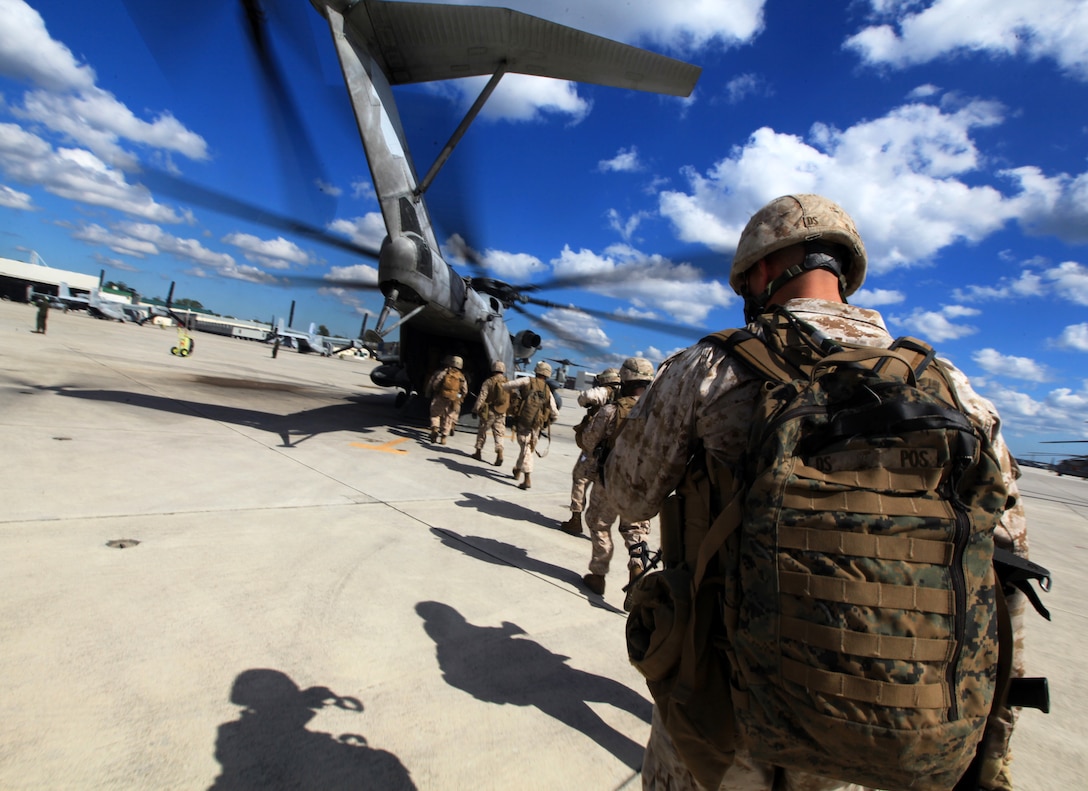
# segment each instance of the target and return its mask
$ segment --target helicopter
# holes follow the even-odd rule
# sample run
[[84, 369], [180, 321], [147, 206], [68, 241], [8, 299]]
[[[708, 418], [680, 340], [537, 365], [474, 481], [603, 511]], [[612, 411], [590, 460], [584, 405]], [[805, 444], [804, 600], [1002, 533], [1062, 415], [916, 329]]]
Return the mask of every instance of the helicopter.
[[[424, 198], [437, 175], [504, 75], [518, 73], [677, 96], [689, 96], [702, 71], [698, 66], [509, 9], [382, 0], [310, 0], [326, 22], [351, 105], [387, 234], [379, 249], [363, 247], [291, 218], [278, 216], [157, 172], [148, 174], [157, 187], [180, 197], [345, 248], [377, 262], [377, 283], [321, 278], [319, 285], [380, 290], [385, 299], [374, 328], [366, 332], [366, 340], [383, 361], [370, 375], [375, 385], [399, 388], [398, 405], [424, 390], [426, 381], [446, 356], [461, 356], [469, 383], [484, 381], [499, 360], [511, 371], [523, 369], [544, 343], [539, 333], [526, 329], [512, 335], [503, 317], [512, 308], [551, 332], [562, 329], [525, 311], [522, 304], [553, 305], [499, 280], [484, 276], [478, 259], [466, 243], [454, 251], [481, 275], [463, 277], [447, 262]], [[489, 80], [422, 179], [412, 159], [393, 93], [393, 86], [488, 75]], [[285, 88], [281, 68], [274, 54], [261, 0], [239, 0], [246, 28], [271, 96], [281, 103], [277, 111], [290, 127], [303, 127]], [[394, 360], [382, 354], [384, 338], [399, 329], [399, 356]]]
[[[1071, 475], [1075, 477], [1088, 478], [1088, 455], [1080, 455], [1066, 458], [1051, 464], [1050, 468], [1060, 476], [1067, 475]], [[1081, 444], [1088, 443], [1088, 440], [1061, 440], [1057, 441], [1045, 441], [1041, 444]]]
[[569, 367], [585, 367], [584, 365], [565, 358], [562, 359], [548, 358], [548, 360], [557, 364], [554, 375], [555, 380], [561, 383], [565, 383], [567, 379], [567, 374]]

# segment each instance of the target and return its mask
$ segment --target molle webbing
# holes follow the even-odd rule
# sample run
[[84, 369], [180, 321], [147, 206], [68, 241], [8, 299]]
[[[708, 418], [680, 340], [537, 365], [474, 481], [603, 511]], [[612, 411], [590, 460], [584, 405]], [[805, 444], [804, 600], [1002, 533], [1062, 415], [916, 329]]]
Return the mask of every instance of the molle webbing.
[[950, 699], [943, 684], [919, 684], [903, 685], [843, 675], [813, 668], [783, 657], [781, 665], [782, 678], [813, 691], [848, 699], [887, 707], [921, 709], [940, 709], [948, 707]]
[[780, 570], [778, 576], [780, 593], [804, 598], [860, 606], [950, 615], [955, 612], [953, 593], [945, 589], [925, 588], [914, 585], [900, 585], [835, 578]]
[[823, 626], [784, 615], [780, 620], [781, 633], [784, 638], [798, 640], [807, 645], [856, 656], [884, 659], [896, 659], [917, 662], [927, 661], [931, 662], [948, 661], [955, 648], [955, 642], [950, 640], [863, 633]]
[[947, 565], [951, 562], [955, 548], [950, 542], [895, 536], [881, 536], [870, 534], [862, 534], [844, 531], [820, 530], [782, 525], [779, 529], [779, 547], [846, 556], [866, 557], [884, 560], [893, 560], [940, 565]]

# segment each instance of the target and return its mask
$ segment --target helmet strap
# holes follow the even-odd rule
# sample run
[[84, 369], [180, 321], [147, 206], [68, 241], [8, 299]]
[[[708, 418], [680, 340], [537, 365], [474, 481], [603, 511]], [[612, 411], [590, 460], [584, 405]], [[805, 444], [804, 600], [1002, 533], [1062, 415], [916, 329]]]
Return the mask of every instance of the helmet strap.
[[759, 295], [747, 295], [745, 299], [745, 319], [749, 323], [758, 315], [764, 312], [765, 308], [771, 297], [789, 281], [807, 272], [822, 269], [832, 272], [838, 278], [840, 297], [844, 294], [846, 282], [842, 269], [842, 264], [839, 259], [842, 255], [841, 246], [818, 241], [804, 242], [805, 256], [801, 262], [789, 268], [772, 280]]

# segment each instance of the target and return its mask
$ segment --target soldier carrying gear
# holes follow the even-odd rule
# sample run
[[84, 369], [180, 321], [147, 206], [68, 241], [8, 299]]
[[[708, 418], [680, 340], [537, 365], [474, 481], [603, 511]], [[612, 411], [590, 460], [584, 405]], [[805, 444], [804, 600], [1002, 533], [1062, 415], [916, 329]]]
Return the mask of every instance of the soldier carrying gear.
[[[649, 519], [628, 520], [621, 517], [619, 508], [608, 489], [607, 481], [598, 477], [590, 492], [586, 521], [592, 544], [589, 571], [583, 578], [584, 584], [594, 593], [602, 596], [613, 552], [611, 526], [619, 517], [619, 531], [629, 552], [628, 564], [629, 582], [644, 571], [645, 540], [649, 533]], [[617, 374], [620, 381], [619, 397], [613, 402], [601, 406], [583, 434], [583, 445], [594, 464], [599, 464], [609, 453], [631, 410], [654, 377], [653, 365], [646, 358], [633, 358], [626, 359]]]
[[[629, 657], [649, 678], [656, 705], [642, 768], [643, 788], [799, 788], [844, 789], [854, 782], [873, 787], [952, 788], [982, 731], [980, 780], [972, 788], [1011, 791], [1009, 739], [1017, 713], [996, 696], [990, 708], [982, 681], [995, 677], [980, 667], [998, 656], [981, 630], [989, 615], [975, 582], [989, 578], [984, 557], [990, 542], [1026, 559], [1026, 523], [1016, 484], [1018, 471], [1005, 444], [994, 406], [976, 394], [964, 375], [944, 360], [913, 353], [925, 345], [905, 339], [894, 343], [879, 313], [844, 303], [863, 283], [868, 261], [855, 224], [841, 207], [818, 195], [786, 195], [755, 212], [739, 239], [730, 278], [751, 320], [746, 330], [718, 333], [669, 358], [628, 418], [604, 466], [606, 486], [627, 519], [649, 518], [660, 511], [667, 571], [641, 579], [635, 590], [654, 610], [635, 600], [627, 629]], [[1027, 598], [1017, 589], [1005, 596], [1012, 620], [1011, 675], [1024, 676], [1020, 625]], [[691, 652], [652, 632], [652, 615], [690, 604], [675, 632], [681, 644], [706, 647]], [[759, 370], [761, 348], [776, 365], [810, 366], [813, 376], [783, 383], [770, 367]], [[939, 489], [917, 496], [897, 490], [896, 482], [923, 480], [929, 464]], [[961, 622], [977, 625], [961, 653], [952, 634]], [[926, 617], [925, 640], [896, 630]], [[870, 382], [879, 385], [881, 397], [848, 401]], [[678, 595], [654, 603], [646, 582]], [[822, 405], [797, 406], [809, 394], [828, 398]], [[938, 453], [926, 444], [953, 437], [957, 440]], [[922, 404], [922, 420], [898, 420]], [[946, 529], [963, 535], [961, 544], [944, 540]], [[966, 497], [954, 509], [941, 493]], [[932, 535], [909, 537], [920, 522]], [[938, 736], [962, 725], [963, 738]], [[678, 551], [667, 550], [666, 534], [678, 539]], [[962, 477], [946, 468], [962, 459]], [[822, 740], [829, 746], [819, 754], [811, 747]], [[768, 673], [758, 662], [781, 663]], [[803, 720], [822, 699], [819, 715]]]
[[534, 376], [522, 376], [503, 385], [503, 389], [517, 399], [517, 410], [511, 406], [509, 414], [514, 426], [514, 432], [521, 450], [514, 465], [514, 481], [518, 480], [523, 472], [526, 476], [517, 489], [528, 489], [532, 486], [533, 454], [543, 429], [560, 418], [551, 387], [547, 386], [547, 378], [552, 375], [552, 366], [543, 361], [537, 363], [533, 370]]
[[427, 384], [424, 395], [432, 395], [430, 407], [430, 440], [445, 445], [447, 435], [452, 434], [454, 426], [460, 413], [461, 403], [468, 390], [467, 382], [462, 372], [463, 362], [461, 356], [449, 356], [443, 360], [444, 367], [435, 372]]
[[553, 370], [548, 363], [541, 361], [535, 366], [533, 378], [519, 377], [502, 385], [503, 389], [510, 393], [516, 392], [520, 395], [517, 413], [513, 417], [516, 437], [520, 447], [520, 452], [513, 471], [514, 481], [524, 474], [524, 480], [518, 487], [523, 490], [531, 488], [531, 474], [534, 462], [534, 452], [542, 429], [555, 421], [558, 417], [558, 408], [547, 380]]
[[583, 434], [593, 417], [604, 404], [614, 402], [618, 394], [620, 379], [619, 369], [610, 366], [595, 377], [595, 386], [579, 394], [577, 404], [586, 408], [586, 412], [579, 424], [574, 427], [576, 442], [581, 450], [572, 471], [571, 516], [567, 521], [560, 524], [561, 529], [571, 535], [581, 535], [583, 531], [582, 522], [582, 513], [585, 507], [587, 488], [597, 480], [597, 461], [589, 449], [583, 446]]
[[492, 365], [492, 375], [482, 384], [472, 412], [479, 420], [475, 450], [472, 458], [482, 461], [482, 451], [485, 444], [488, 431], [492, 432], [496, 453], [495, 466], [501, 466], [503, 461], [503, 442], [505, 434], [505, 424], [507, 412], [510, 405], [510, 394], [502, 387], [507, 381], [505, 374], [505, 363], [497, 360]]

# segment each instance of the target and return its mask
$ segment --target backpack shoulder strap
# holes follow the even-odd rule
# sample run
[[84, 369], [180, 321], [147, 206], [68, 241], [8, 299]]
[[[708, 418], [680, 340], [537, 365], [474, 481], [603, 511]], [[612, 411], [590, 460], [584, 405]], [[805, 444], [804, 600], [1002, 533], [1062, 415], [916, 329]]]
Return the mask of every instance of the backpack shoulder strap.
[[802, 376], [802, 372], [797, 368], [773, 353], [765, 341], [758, 336], [745, 329], [729, 329], [710, 334], [702, 339], [718, 346], [753, 373], [768, 381], [777, 382], [789, 381]]

